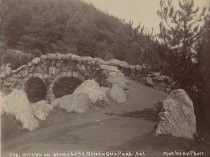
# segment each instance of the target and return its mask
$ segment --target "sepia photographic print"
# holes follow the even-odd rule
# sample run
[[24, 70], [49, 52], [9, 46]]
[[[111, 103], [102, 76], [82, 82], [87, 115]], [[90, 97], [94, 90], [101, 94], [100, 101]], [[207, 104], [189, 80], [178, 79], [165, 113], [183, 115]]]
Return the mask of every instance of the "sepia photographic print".
[[0, 97], [1, 125], [1, 157], [210, 157], [210, 5], [210, 0], [0, 0]]

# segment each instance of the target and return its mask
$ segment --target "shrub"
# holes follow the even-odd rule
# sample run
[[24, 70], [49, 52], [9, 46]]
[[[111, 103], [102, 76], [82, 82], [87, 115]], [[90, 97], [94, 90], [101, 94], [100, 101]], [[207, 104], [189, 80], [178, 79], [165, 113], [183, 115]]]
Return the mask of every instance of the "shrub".
[[11, 68], [14, 69], [15, 69], [21, 66], [22, 65], [26, 64], [31, 61], [34, 56], [31, 54], [23, 53], [22, 51], [10, 49], [6, 49], [0, 48], [0, 54], [1, 56], [0, 61], [0, 65], [2, 65], [6, 63], [10, 63], [11, 64]]

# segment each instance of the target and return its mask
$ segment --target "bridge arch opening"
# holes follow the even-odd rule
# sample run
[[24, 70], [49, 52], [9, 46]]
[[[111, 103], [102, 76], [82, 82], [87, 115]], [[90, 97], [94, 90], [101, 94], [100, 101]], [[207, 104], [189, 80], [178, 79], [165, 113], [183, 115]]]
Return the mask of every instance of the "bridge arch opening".
[[46, 97], [47, 92], [47, 88], [45, 84], [44, 80], [40, 79], [42, 78], [36, 77], [32, 77], [28, 79], [25, 83], [24, 88], [25, 86], [25, 91], [27, 95], [29, 102], [34, 103], [38, 102], [39, 101], [44, 100]]
[[65, 76], [63, 77], [62, 77], [56, 80], [53, 86], [53, 91], [55, 98], [58, 98], [63, 96], [72, 94], [74, 91], [82, 82], [81, 80], [77, 78], [72, 76], [70, 77]]

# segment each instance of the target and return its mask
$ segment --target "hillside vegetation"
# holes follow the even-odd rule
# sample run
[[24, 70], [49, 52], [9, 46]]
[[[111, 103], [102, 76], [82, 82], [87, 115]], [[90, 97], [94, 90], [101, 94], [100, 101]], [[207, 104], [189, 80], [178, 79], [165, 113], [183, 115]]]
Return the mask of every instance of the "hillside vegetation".
[[[1, 25], [1, 35], [7, 47], [9, 48], [21, 50], [26, 53], [29, 53], [35, 56], [39, 56], [42, 54], [59, 52], [60, 53], [75, 53], [84, 56], [100, 57], [104, 59], [110, 59], [115, 58], [126, 61], [132, 64], [142, 64], [148, 62], [160, 62], [160, 60], [157, 49], [159, 45], [157, 42], [153, 41], [149, 34], [143, 33], [143, 28], [141, 25], [141, 31], [132, 28], [132, 21], [128, 24], [117, 18], [97, 10], [93, 5], [86, 4], [85, 2], [78, 0], [3, 0], [1, 7], [2, 22]], [[148, 53], [158, 56], [154, 61], [153, 57], [148, 58]], [[138, 41], [134, 39], [138, 37]]]

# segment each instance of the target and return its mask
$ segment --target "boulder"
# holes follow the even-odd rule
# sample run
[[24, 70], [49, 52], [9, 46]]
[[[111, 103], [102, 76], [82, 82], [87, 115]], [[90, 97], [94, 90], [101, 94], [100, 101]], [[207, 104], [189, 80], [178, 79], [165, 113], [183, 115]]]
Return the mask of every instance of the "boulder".
[[67, 95], [57, 99], [56, 105], [68, 112], [72, 112], [83, 113], [89, 109], [91, 103], [88, 95], [84, 93], [80, 93], [82, 94], [77, 94]]
[[39, 126], [39, 122], [38, 121], [35, 117], [32, 109], [30, 104], [24, 91], [14, 89], [9, 95], [1, 97], [1, 105], [0, 103], [2, 114], [10, 114], [15, 116], [17, 120], [19, 120], [22, 124], [23, 128], [27, 129], [31, 131], [38, 127]]
[[106, 92], [103, 88], [101, 88], [97, 82], [93, 80], [86, 80], [78, 86], [75, 90], [73, 94], [78, 94], [85, 93], [89, 96], [91, 103], [95, 104], [98, 101], [104, 102], [108, 102], [108, 100]]
[[195, 116], [193, 104], [191, 100], [184, 90], [180, 89], [171, 92], [167, 97], [162, 103], [161, 112], [160, 110], [159, 117], [159, 121], [154, 133], [157, 135], [162, 134], [167, 134], [172, 135], [176, 137], [180, 137], [184, 138], [193, 139], [195, 134], [196, 134], [196, 118]]
[[125, 78], [123, 73], [117, 72], [113, 72], [109, 73], [109, 75], [107, 79], [107, 81], [111, 83], [112, 85], [115, 84], [119, 85], [120, 86], [124, 89], [127, 89], [128, 87], [128, 82], [126, 78]]
[[108, 96], [111, 100], [120, 104], [120, 103], [124, 103], [126, 100], [126, 95], [122, 87], [116, 84], [115, 83], [109, 91]]
[[49, 101], [43, 100], [40, 101], [32, 104], [31, 104], [34, 114], [39, 120], [46, 120], [47, 115], [48, 117], [49, 112], [53, 110], [53, 105], [51, 105], [47, 102]]

